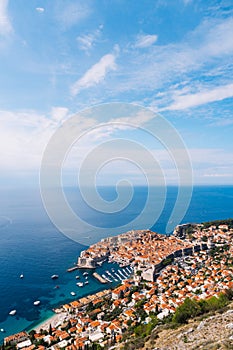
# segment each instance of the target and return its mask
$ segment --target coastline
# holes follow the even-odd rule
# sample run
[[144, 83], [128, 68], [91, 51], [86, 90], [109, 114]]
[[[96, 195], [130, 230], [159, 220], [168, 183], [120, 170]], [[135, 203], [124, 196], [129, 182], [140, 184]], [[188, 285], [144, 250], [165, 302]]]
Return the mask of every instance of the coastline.
[[45, 320], [44, 320], [38, 324], [34, 327], [31, 328], [27, 331], [29, 332], [32, 330], [36, 330], [34, 331], [39, 332], [41, 329], [49, 331], [50, 324], [53, 328], [54, 327], [59, 323], [65, 322], [64, 321], [67, 316], [67, 314], [66, 312], [62, 312], [60, 313], [55, 313], [51, 316]]
[[[139, 297], [138, 292], [132, 289], [139, 283], [142, 298], [148, 301], [143, 306], [144, 313], [157, 312], [159, 319], [164, 317], [165, 313], [174, 313], [179, 302], [183, 301], [183, 292], [171, 306], [168, 300], [163, 305], [159, 297], [153, 298], [156, 287], [158, 295], [163, 296], [163, 278], [161, 274], [166, 267], [165, 276], [169, 275], [171, 280], [176, 275], [176, 280], [172, 280], [176, 286], [176, 281], [181, 271], [184, 278], [189, 278], [193, 291], [195, 284], [195, 276], [190, 280], [190, 268], [186, 271], [182, 265], [186, 262], [185, 258], [189, 257], [200, 273], [200, 283], [202, 287], [202, 269], [206, 262], [206, 270], [210, 271], [214, 257], [208, 252], [219, 242], [224, 238], [228, 245], [233, 237], [233, 219], [215, 221], [206, 223], [207, 227], [203, 224], [185, 224], [176, 226], [172, 236], [167, 237], [149, 230], [133, 230], [117, 236], [107, 238], [93, 245], [86, 250], [86, 255], [91, 248], [93, 262], [100, 252], [108, 255], [108, 263], [118, 264], [118, 270], [109, 267], [104, 276], [110, 276], [109, 282], [117, 281], [116, 276], [120, 285], [112, 291], [112, 288], [93, 294], [87, 293], [87, 297], [82, 297], [58, 308], [53, 308], [52, 315], [47, 314], [44, 319], [28, 327], [27, 333], [33, 330], [41, 337], [45, 336], [41, 330], [49, 332], [52, 337], [69, 325], [63, 335], [67, 338], [81, 340], [86, 337], [85, 329], [80, 333], [75, 330], [80, 328], [80, 323], [84, 322], [85, 326], [90, 333], [89, 337], [92, 343], [95, 335], [89, 314], [90, 310], [98, 319], [98, 324], [105, 326], [106, 322], [101, 311], [106, 310], [108, 316], [112, 314], [112, 306], [118, 299], [127, 300], [127, 304], [121, 307], [123, 318], [121, 326], [123, 330], [129, 312], [134, 313], [131, 302]], [[225, 286], [220, 285], [212, 286], [211, 278], [206, 280], [210, 286], [211, 295], [215, 296], [223, 288], [230, 286], [229, 277], [233, 268], [226, 265], [224, 280]], [[196, 296], [195, 291], [191, 294], [184, 283], [184, 289], [188, 297]], [[134, 267], [137, 260], [144, 265], [137, 265], [137, 272], [132, 266], [130, 260]], [[125, 299], [130, 290], [134, 292], [132, 298]], [[89, 272], [84, 272], [81, 277], [87, 279]], [[222, 273], [216, 281], [222, 283]], [[203, 291], [201, 298], [210, 294]], [[169, 279], [166, 283], [170, 289], [171, 282]], [[113, 323], [110, 316], [108, 327]], [[148, 257], [150, 259], [146, 267], [145, 261]], [[104, 334], [109, 338], [109, 329]], [[92, 307], [86, 313], [86, 306]], [[218, 254], [225, 252], [224, 247]], [[181, 266], [177, 263], [176, 259], [179, 259]], [[202, 264], [197, 264], [202, 258]], [[101, 265], [100, 269], [107, 269]], [[132, 271], [134, 271], [134, 278], [132, 278]], [[144, 284], [148, 282], [146, 290]], [[158, 312], [154, 305], [158, 305]], [[71, 318], [74, 326], [69, 322]], [[56, 341], [61, 340], [58, 335]], [[72, 318], [77, 313], [77, 318]], [[192, 229], [190, 238], [190, 226]], [[161, 252], [158, 258], [159, 248]], [[131, 281], [127, 280], [131, 275]], [[85, 252], [81, 252], [83, 257]], [[139, 316], [135, 312], [135, 317]], [[153, 268], [150, 267], [153, 262]]]

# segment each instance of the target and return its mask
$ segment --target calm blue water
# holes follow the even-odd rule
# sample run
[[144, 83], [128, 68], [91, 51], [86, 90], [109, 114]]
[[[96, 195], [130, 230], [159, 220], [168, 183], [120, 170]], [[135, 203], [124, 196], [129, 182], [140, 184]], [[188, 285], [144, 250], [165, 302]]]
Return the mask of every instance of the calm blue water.
[[[44, 210], [39, 193], [35, 190], [0, 190], [0, 312], [0, 329], [4, 328], [6, 332], [0, 334], [0, 342], [3, 337], [26, 328], [30, 328], [52, 314], [51, 308], [72, 299], [70, 292], [74, 290], [77, 294], [76, 298], [89, 293], [94, 293], [104, 287], [91, 277], [89, 285], [78, 289], [75, 278], [76, 272], [67, 274], [66, 269], [74, 264], [81, 250], [86, 247], [70, 240], [64, 236], [53, 226]], [[227, 186], [213, 187], [198, 187], [194, 188], [191, 204], [182, 222], [198, 222], [233, 217], [233, 187]], [[105, 237], [111, 235], [114, 227], [132, 220], [142, 209], [145, 203], [147, 192], [146, 188], [139, 187], [135, 191], [134, 199], [128, 207], [117, 214], [103, 215], [89, 208], [81, 199], [77, 190], [67, 188], [66, 192], [72, 206], [84, 219], [106, 229]], [[152, 229], [164, 234], [167, 222], [176, 199], [177, 188], [169, 187], [167, 197], [166, 204], [160, 218]], [[116, 192], [110, 188], [103, 188], [99, 190], [106, 199], [114, 199]], [[102, 238], [92, 234], [89, 240], [87, 238], [87, 245]], [[17, 313], [15, 317], [8, 316], [10, 310], [17, 309]], [[32, 303], [37, 299], [41, 300], [41, 305], [37, 308]], [[54, 281], [49, 277], [53, 274], [59, 274], [59, 279]], [[100, 268], [100, 272], [110, 268], [109, 263]], [[151, 207], [147, 214], [148, 219], [155, 209]], [[22, 272], [26, 276], [22, 280], [18, 278]], [[145, 216], [144, 228], [148, 228], [147, 220]], [[60, 285], [60, 289], [54, 289], [55, 285]], [[134, 229], [144, 227], [132, 227]]]

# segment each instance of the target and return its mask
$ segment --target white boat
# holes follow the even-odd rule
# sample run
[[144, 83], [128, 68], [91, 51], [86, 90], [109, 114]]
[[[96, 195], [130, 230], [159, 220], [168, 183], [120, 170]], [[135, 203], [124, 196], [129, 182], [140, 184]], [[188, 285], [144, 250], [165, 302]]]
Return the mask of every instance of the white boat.
[[0, 330], [1, 332], [5, 332], [5, 331], [2, 327]]
[[23, 279], [24, 277], [24, 275], [22, 273], [20, 276], [20, 279]]
[[9, 315], [14, 316], [15, 315], [17, 311], [15, 310], [13, 310], [9, 312]]
[[89, 282], [87, 281], [85, 281], [84, 284], [89, 284]]
[[77, 282], [76, 285], [80, 287], [83, 287], [84, 283], [82, 282]]
[[33, 305], [34, 304], [36, 306], [40, 304], [40, 302], [41, 301], [38, 300], [34, 301]]
[[51, 279], [57, 279], [59, 276], [55, 274], [51, 276]]
[[88, 274], [88, 272], [84, 272], [83, 275], [83, 276], [87, 276]]
[[76, 279], [79, 279], [81, 277], [78, 275], [76, 275]]
[[70, 292], [71, 295], [74, 296], [77, 294], [74, 292]]

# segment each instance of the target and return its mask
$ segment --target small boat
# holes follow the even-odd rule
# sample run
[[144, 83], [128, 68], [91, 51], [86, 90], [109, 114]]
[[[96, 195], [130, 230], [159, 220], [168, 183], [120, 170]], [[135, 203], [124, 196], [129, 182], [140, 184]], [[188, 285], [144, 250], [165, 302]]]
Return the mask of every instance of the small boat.
[[0, 330], [1, 332], [5, 332], [5, 331], [2, 327]]
[[41, 301], [38, 300], [34, 301], [33, 305], [34, 304], [36, 306], [40, 304], [40, 302]]
[[78, 275], [76, 275], [76, 279], [79, 279], [81, 277]]
[[83, 287], [84, 283], [82, 282], [77, 282], [76, 285], [80, 287]]
[[72, 292], [69, 293], [73, 296], [77, 295], [76, 294], [76, 293], [72, 291]]
[[55, 289], [59, 289], [60, 287], [61, 286], [57, 285], [53, 288]]
[[59, 276], [55, 274], [51, 276], [51, 279], [58, 279]]
[[87, 281], [85, 281], [84, 284], [89, 284], [89, 282]]
[[24, 277], [24, 275], [22, 273], [20, 276], [20, 279], [23, 279]]
[[15, 310], [13, 310], [9, 312], [9, 315], [14, 316], [15, 315], [17, 311]]
[[88, 272], [84, 272], [83, 275], [83, 276], [87, 276], [88, 274]]

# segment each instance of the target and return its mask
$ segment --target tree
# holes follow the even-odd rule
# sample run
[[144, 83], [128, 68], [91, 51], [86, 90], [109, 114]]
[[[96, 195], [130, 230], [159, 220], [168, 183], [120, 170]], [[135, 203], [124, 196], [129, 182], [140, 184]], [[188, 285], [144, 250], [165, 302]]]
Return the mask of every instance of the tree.
[[30, 339], [32, 342], [34, 341], [36, 332], [35, 330], [31, 330], [29, 333]]
[[183, 304], [177, 308], [175, 314], [174, 314], [172, 319], [174, 323], [186, 323], [189, 318], [197, 316], [197, 315], [201, 314], [201, 308], [198, 302], [189, 298], [186, 298]]

